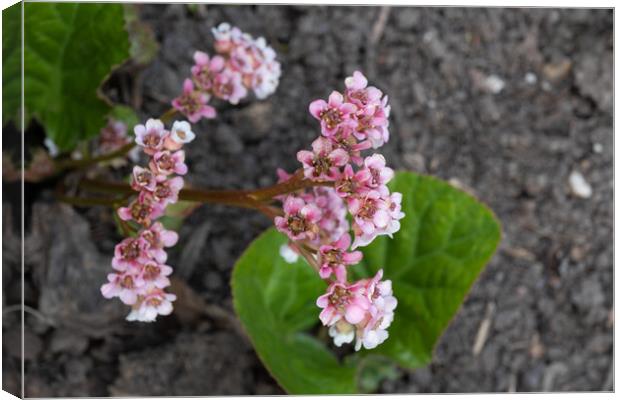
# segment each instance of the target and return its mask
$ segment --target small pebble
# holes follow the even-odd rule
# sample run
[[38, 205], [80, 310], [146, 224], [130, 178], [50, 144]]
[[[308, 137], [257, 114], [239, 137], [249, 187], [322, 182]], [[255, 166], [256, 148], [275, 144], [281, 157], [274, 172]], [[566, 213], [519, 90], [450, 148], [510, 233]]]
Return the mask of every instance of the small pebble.
[[484, 84], [488, 89], [490, 93], [496, 94], [500, 93], [504, 88], [505, 87], [505, 83], [502, 79], [495, 75], [490, 75], [485, 79]]
[[577, 196], [583, 198], [590, 198], [592, 194], [592, 189], [589, 183], [585, 179], [581, 173], [577, 171], [573, 171], [569, 177], [569, 184], [572, 192]]
[[603, 149], [603, 148], [602, 144], [598, 143], [594, 143], [593, 146], [593, 150], [594, 152], [599, 154], [602, 153]]
[[525, 82], [531, 85], [535, 84], [537, 81], [537, 77], [534, 73], [530, 72], [527, 72], [525, 76]]

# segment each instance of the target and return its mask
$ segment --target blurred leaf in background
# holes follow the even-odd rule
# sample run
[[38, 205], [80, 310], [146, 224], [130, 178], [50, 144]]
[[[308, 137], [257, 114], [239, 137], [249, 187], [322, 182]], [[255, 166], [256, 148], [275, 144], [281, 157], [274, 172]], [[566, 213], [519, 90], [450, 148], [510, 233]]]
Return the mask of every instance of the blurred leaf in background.
[[[24, 85], [26, 124], [34, 117], [44, 126], [47, 136], [63, 151], [72, 150], [80, 140], [96, 136], [106, 123], [106, 116], [111, 107], [98, 90], [114, 67], [124, 62], [129, 56], [129, 41], [125, 26], [122, 4], [64, 3], [24, 3]], [[3, 55], [4, 59], [3, 82], [3, 125], [11, 120], [19, 123], [18, 114], [21, 87], [14, 82], [20, 77], [20, 55], [21, 33], [13, 26], [20, 23], [21, 15], [20, 4], [3, 11]]]

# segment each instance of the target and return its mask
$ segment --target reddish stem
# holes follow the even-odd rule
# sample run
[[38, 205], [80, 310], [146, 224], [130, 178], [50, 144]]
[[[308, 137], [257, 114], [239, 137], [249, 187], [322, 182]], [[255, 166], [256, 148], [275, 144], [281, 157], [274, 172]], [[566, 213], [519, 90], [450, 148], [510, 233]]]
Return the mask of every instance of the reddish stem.
[[[197, 188], [187, 188], [182, 190], [179, 194], [179, 199], [189, 201], [194, 201], [204, 203], [216, 203], [260, 210], [267, 214], [275, 216], [279, 214], [279, 211], [265, 204], [271, 202], [276, 196], [294, 192], [301, 189], [316, 186], [328, 186], [332, 184], [331, 182], [319, 182], [305, 179], [301, 170], [299, 170], [287, 181], [263, 188], [255, 190], [209, 190]], [[84, 179], [80, 184], [83, 188], [102, 192], [130, 194], [134, 192], [130, 185], [125, 183], [100, 181], [96, 180]]]

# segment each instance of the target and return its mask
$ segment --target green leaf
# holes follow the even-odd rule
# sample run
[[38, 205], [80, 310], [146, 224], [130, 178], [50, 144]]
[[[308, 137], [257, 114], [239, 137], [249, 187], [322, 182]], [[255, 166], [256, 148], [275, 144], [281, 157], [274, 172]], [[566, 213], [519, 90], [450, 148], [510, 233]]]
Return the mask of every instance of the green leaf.
[[390, 190], [403, 193], [403, 210], [407, 216], [401, 221], [401, 228], [392, 240], [385, 236], [377, 238], [371, 245], [364, 249], [364, 262], [371, 275], [383, 267], [385, 279], [392, 280], [394, 294], [399, 303], [395, 313], [395, 320], [389, 329], [390, 339], [369, 353], [383, 354], [391, 357], [404, 367], [411, 368], [420, 367], [431, 361], [433, 349], [442, 333], [458, 310], [470, 288], [495, 251], [500, 239], [500, 227], [492, 212], [485, 206], [469, 195], [440, 180], [431, 177], [401, 172], [390, 183]]
[[316, 298], [325, 291], [325, 284], [303, 260], [288, 265], [279, 254], [279, 248], [287, 239], [272, 228], [254, 241], [236, 264], [232, 279], [235, 309], [253, 342], [259, 357], [282, 387], [290, 393], [299, 394], [329, 393], [336, 394], [375, 390], [382, 379], [397, 376], [389, 359], [406, 368], [415, 368], [430, 362], [434, 346], [463, 301], [469, 289], [497, 247], [501, 228], [490, 210], [470, 196], [437, 179], [400, 171], [390, 184], [391, 190], [403, 193], [403, 210], [407, 215], [401, 222], [401, 230], [392, 238], [380, 237], [364, 250], [364, 262], [349, 269], [351, 280], [371, 276], [380, 268], [384, 268], [384, 279], [392, 279], [394, 292], [399, 302], [387, 341], [372, 351], [362, 351], [338, 361], [325, 344], [309, 336], [309, 330], [318, 325], [319, 310], [315, 304]]
[[[24, 3], [24, 86], [26, 115], [37, 119], [44, 125], [47, 134], [61, 150], [70, 150], [81, 140], [97, 135], [105, 123], [105, 117], [110, 107], [98, 93], [99, 87], [115, 66], [123, 62], [129, 55], [128, 35], [124, 28], [123, 8], [121, 4], [41, 3]], [[8, 61], [5, 65], [3, 101], [8, 103], [3, 107], [4, 123], [16, 117], [18, 105], [14, 100], [20, 98], [20, 86], [11, 83], [20, 75], [19, 63], [14, 60], [20, 53], [8, 48]]]
[[16, 126], [20, 127], [21, 121], [19, 111], [21, 104], [21, 13], [22, 2], [20, 2], [2, 11], [2, 52], [3, 70], [2, 74], [3, 88], [3, 126], [10, 120], [14, 121]]
[[286, 242], [286, 237], [271, 228], [254, 241], [238, 261], [233, 272], [232, 287], [235, 309], [250, 337], [261, 360], [280, 385], [289, 393], [301, 394], [356, 393], [354, 381], [355, 367], [342, 365], [324, 344], [309, 335], [306, 330], [316, 324], [320, 309], [314, 303], [316, 299], [325, 289], [325, 285], [315, 272], [301, 259], [293, 264], [286, 263], [279, 254], [279, 247]]

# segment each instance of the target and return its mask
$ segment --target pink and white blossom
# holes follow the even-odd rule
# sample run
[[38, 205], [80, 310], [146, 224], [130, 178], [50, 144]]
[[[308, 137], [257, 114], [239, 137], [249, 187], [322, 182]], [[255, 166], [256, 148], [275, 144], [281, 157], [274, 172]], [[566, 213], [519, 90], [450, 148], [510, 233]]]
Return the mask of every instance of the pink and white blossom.
[[344, 233], [337, 241], [327, 245], [320, 246], [318, 256], [320, 269], [319, 270], [319, 275], [324, 279], [329, 278], [333, 273], [339, 282], [346, 282], [346, 266], [356, 264], [360, 262], [362, 258], [362, 253], [359, 251], [347, 252], [348, 249], [351, 243], [351, 239], [348, 233]]
[[370, 179], [368, 180], [367, 185], [372, 188], [377, 188], [381, 186], [385, 185], [392, 179], [394, 175], [394, 171], [390, 168], [386, 166], [386, 161], [383, 155], [379, 154], [372, 154], [374, 155], [365, 158], [364, 163], [365, 168], [369, 171], [370, 175]]
[[115, 273], [111, 273], [107, 275], [108, 283], [101, 286], [101, 294], [106, 298], [120, 297], [119, 298], [122, 302], [128, 305], [132, 305], [135, 304], [138, 298], [138, 292], [144, 284], [143, 280], [131, 272], [125, 271], [126, 272]]
[[118, 209], [117, 213], [122, 220], [127, 221], [132, 220], [144, 226], [150, 226], [151, 222], [164, 214], [164, 207], [145, 192], [141, 192], [137, 199], [133, 200], [128, 207], [122, 207]]
[[333, 282], [327, 289], [326, 293], [318, 298], [316, 302], [317, 306], [323, 309], [318, 317], [324, 325], [330, 326], [343, 319], [350, 324], [356, 325], [364, 319], [371, 305], [371, 301], [365, 295], [365, 287], [359, 283], [349, 284], [338, 282]]
[[211, 59], [208, 54], [197, 50], [194, 54], [195, 65], [191, 69], [192, 77], [194, 82], [199, 89], [206, 92], [212, 88], [214, 79], [225, 67], [225, 59], [220, 56], [215, 56]]
[[247, 89], [243, 84], [242, 79], [240, 74], [227, 71], [223, 71], [214, 78], [212, 92], [218, 98], [225, 100], [233, 104], [238, 104], [239, 101], [247, 95]]
[[167, 176], [172, 174], [183, 175], [187, 174], [188, 168], [184, 161], [185, 161], [185, 153], [182, 149], [173, 153], [167, 150], [163, 150], [154, 154], [149, 164], [150, 170], [161, 176]]
[[186, 116], [191, 123], [195, 123], [204, 118], [215, 118], [216, 112], [214, 108], [207, 104], [209, 97], [206, 93], [200, 91], [194, 90], [194, 86], [191, 79], [185, 79], [183, 87], [183, 93], [172, 101], [173, 107]]
[[341, 197], [345, 198], [354, 197], [358, 195], [362, 195], [368, 192], [370, 188], [367, 184], [372, 177], [371, 175], [371, 171], [367, 169], [362, 169], [354, 172], [352, 165], [346, 165], [337, 179], [334, 186], [337, 194]]
[[168, 179], [158, 182], [152, 194], [153, 198], [164, 208], [167, 204], [172, 204], [178, 202], [178, 195], [180, 191], [184, 186], [184, 182], [183, 178], [179, 177], [173, 177], [175, 178]]
[[149, 245], [148, 243], [140, 238], [126, 238], [114, 247], [114, 256], [112, 260], [112, 265], [114, 269], [121, 271], [138, 268], [143, 263], [150, 258], [146, 252]]
[[318, 235], [319, 229], [317, 224], [321, 217], [321, 210], [312, 204], [308, 204], [301, 198], [293, 196], [288, 196], [284, 202], [283, 208], [284, 216], [276, 216], [274, 220], [274, 224], [279, 231], [286, 234], [292, 240], [314, 239]]
[[167, 293], [160, 289], [154, 289], [144, 296], [142, 296], [132, 309], [130, 313], [126, 318], [129, 321], [153, 322], [158, 315], [169, 315], [173, 309], [172, 302], [176, 299], [176, 295]]
[[155, 188], [157, 183], [156, 176], [150, 169], [140, 167], [135, 165], [132, 174], [132, 180], [131, 185], [134, 190], [138, 191], [142, 190], [153, 191]]
[[335, 180], [339, 173], [339, 168], [345, 165], [348, 161], [348, 154], [343, 149], [337, 148], [334, 149], [332, 143], [327, 138], [319, 137], [312, 144], [313, 152], [302, 150], [297, 153], [297, 159], [303, 164], [304, 170], [304, 174], [308, 179], [319, 180]]
[[162, 122], [157, 119], [148, 119], [145, 125], [137, 125], [134, 127], [135, 139], [136, 143], [144, 148], [144, 153], [151, 155], [162, 149], [165, 139], [169, 132], [165, 130]]
[[342, 94], [334, 90], [330, 95], [327, 103], [321, 99], [313, 101], [309, 107], [310, 114], [320, 121], [323, 135], [328, 137], [333, 136], [340, 127], [345, 126], [354, 126], [355, 121], [351, 119], [357, 109], [355, 105], [345, 102]]

